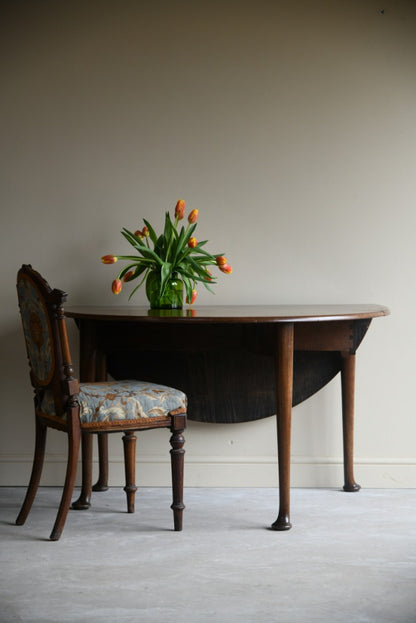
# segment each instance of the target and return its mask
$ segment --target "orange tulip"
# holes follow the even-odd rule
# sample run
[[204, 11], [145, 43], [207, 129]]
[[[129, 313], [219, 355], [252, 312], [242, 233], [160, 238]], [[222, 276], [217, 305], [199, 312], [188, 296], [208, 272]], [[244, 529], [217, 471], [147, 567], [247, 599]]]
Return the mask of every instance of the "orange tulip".
[[142, 236], [147, 237], [149, 237], [150, 233], [148, 227], [146, 226], [144, 226], [142, 232]]
[[178, 200], [178, 201], [175, 208], [175, 218], [181, 221], [184, 217], [185, 211], [185, 201], [183, 200]]
[[197, 244], [197, 239], [195, 237], [191, 237], [188, 242], [188, 247], [191, 248], [195, 248]]
[[112, 283], [112, 292], [117, 295], [121, 292], [122, 288], [122, 281], [119, 279], [115, 279]]
[[197, 221], [198, 217], [198, 209], [193, 209], [190, 213], [188, 217], [188, 221], [190, 224], [194, 224]]
[[124, 275], [123, 280], [124, 282], [128, 282], [132, 277], [134, 275], [134, 271], [132, 270], [130, 270]]
[[232, 267], [226, 263], [220, 266], [219, 265], [219, 269], [223, 272], [227, 274], [231, 274], [232, 272]]
[[190, 301], [188, 297], [186, 297], [186, 303], [192, 305], [195, 301], [197, 297], [197, 292], [194, 288], [192, 291], [192, 295]]
[[144, 235], [144, 233], [140, 230], [136, 230], [134, 233], [135, 236], [141, 239], [143, 239]]
[[228, 263], [227, 259], [223, 256], [217, 256], [216, 259], [217, 266], [220, 267], [227, 264]]
[[116, 262], [118, 258], [116, 256], [112, 255], [104, 255], [106, 256], [102, 256], [101, 261], [105, 264], [112, 264]]

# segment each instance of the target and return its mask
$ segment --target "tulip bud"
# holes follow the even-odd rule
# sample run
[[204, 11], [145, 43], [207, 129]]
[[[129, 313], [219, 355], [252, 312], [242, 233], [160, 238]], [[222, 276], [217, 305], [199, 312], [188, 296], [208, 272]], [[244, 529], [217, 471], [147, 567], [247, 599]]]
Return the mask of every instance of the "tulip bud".
[[227, 274], [231, 274], [232, 272], [232, 267], [226, 263], [220, 266], [219, 265], [219, 269], [223, 272]]
[[192, 305], [195, 301], [197, 297], [197, 292], [194, 288], [192, 291], [192, 295], [190, 301], [188, 297], [186, 297], [186, 303]]
[[122, 281], [119, 279], [115, 279], [112, 283], [112, 292], [117, 295], [118, 294], [121, 292], [122, 288]]
[[190, 213], [188, 217], [188, 221], [190, 224], [194, 224], [197, 221], [198, 217], [198, 209], [193, 209]]
[[116, 262], [118, 258], [116, 256], [112, 255], [104, 255], [106, 256], [102, 256], [101, 261], [105, 264], [112, 264]]
[[178, 201], [175, 208], [175, 218], [181, 221], [184, 217], [185, 211], [185, 201], [183, 200], [178, 200]]
[[217, 266], [220, 267], [227, 264], [228, 263], [226, 258], [223, 256], [217, 256], [216, 259]]
[[207, 268], [206, 270], [206, 278], [207, 280], [212, 281], [212, 274]]
[[188, 241], [188, 247], [191, 248], [195, 248], [197, 244], [197, 239], [195, 237], [191, 237]]
[[134, 233], [135, 236], [141, 239], [143, 239], [144, 235], [144, 233], [140, 230], [136, 230]]
[[124, 282], [128, 282], [133, 276], [135, 271], [131, 270], [124, 275], [123, 280]]
[[144, 227], [141, 233], [142, 233], [142, 236], [147, 237], [149, 237], [150, 233], [148, 228], [149, 227], [145, 226]]

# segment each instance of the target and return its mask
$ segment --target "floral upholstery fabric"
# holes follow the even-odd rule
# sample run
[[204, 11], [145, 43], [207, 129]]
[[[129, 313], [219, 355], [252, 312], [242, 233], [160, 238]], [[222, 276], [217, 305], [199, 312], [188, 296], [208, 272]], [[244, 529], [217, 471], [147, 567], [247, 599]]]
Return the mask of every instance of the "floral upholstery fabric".
[[[96, 383], [81, 383], [78, 398], [80, 409], [80, 419], [82, 424], [90, 424], [102, 422], [117, 422], [141, 418], [164, 417], [171, 411], [180, 408], [186, 409], [187, 403], [186, 395], [181, 391], [167, 386], [133, 380]], [[50, 392], [46, 392], [42, 404], [42, 411], [54, 416], [53, 398]]]
[[170, 411], [180, 408], [186, 408], [186, 396], [182, 391], [161, 385], [132, 380], [98, 383], [81, 383], [78, 398], [80, 406], [80, 418], [82, 423], [107, 422], [123, 420], [133, 420], [139, 418], [148, 418], [167, 415]]
[[27, 276], [19, 280], [17, 287], [19, 303], [28, 355], [32, 371], [37, 382], [41, 385], [45, 385], [49, 383], [53, 372], [54, 363], [54, 359], [51, 340], [51, 332], [48, 315], [41, 297], [35, 285]]

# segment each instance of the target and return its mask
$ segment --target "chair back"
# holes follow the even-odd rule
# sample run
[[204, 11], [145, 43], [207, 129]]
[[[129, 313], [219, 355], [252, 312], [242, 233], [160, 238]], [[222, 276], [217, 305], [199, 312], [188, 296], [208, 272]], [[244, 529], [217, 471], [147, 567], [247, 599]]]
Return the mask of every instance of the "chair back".
[[[17, 292], [30, 370], [31, 381], [35, 391], [35, 408], [40, 411], [61, 416], [65, 414], [66, 403], [69, 397], [64, 392], [65, 386], [64, 381], [72, 373], [63, 306], [67, 296], [63, 291], [51, 288], [38, 272], [32, 269], [31, 265], [23, 265], [17, 276]], [[64, 341], [66, 352], [61, 349]]]

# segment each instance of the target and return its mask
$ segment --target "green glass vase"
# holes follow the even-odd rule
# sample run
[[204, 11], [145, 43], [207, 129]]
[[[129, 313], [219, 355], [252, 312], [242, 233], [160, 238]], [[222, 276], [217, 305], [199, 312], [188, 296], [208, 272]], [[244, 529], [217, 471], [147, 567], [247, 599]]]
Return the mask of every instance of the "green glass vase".
[[146, 294], [150, 304], [150, 309], [182, 309], [183, 305], [183, 282], [174, 274], [167, 282], [162, 296], [160, 296], [160, 273], [156, 271], [152, 271], [149, 275], [146, 282]]

